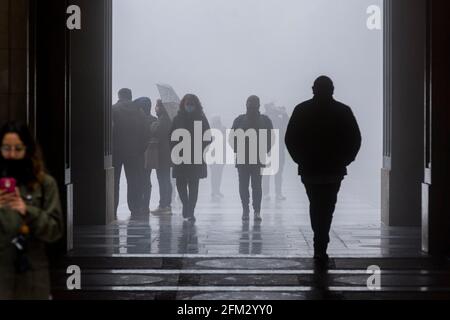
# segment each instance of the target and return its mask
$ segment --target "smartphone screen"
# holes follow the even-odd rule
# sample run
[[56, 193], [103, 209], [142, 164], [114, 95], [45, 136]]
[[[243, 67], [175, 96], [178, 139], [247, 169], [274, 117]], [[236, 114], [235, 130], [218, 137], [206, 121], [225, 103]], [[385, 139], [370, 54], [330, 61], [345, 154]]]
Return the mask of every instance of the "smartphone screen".
[[16, 188], [16, 180], [13, 178], [1, 178], [0, 181], [0, 190], [1, 190], [7, 193], [14, 193]]

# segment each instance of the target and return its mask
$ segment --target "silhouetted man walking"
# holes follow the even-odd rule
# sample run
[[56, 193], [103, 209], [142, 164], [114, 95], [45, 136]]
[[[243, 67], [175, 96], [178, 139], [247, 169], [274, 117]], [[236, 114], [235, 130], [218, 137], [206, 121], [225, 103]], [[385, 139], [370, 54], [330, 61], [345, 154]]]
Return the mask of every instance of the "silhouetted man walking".
[[299, 166], [299, 173], [305, 186], [310, 202], [310, 215], [312, 227], [314, 234], [314, 258], [322, 261], [328, 259], [327, 250], [329, 242], [329, 233], [340, 187], [343, 180], [347, 173], [347, 168], [355, 159], [361, 147], [361, 133], [351, 108], [333, 99], [334, 87], [332, 80], [325, 76], [321, 76], [315, 82], [313, 88], [314, 98], [297, 106], [290, 120], [285, 138], [286, 146], [293, 159]]
[[133, 216], [141, 215], [143, 207], [143, 185], [144, 163], [144, 153], [147, 146], [148, 138], [147, 129], [148, 125], [146, 116], [143, 110], [136, 104], [132, 102], [132, 93], [130, 89], [121, 89], [119, 92], [119, 100], [113, 107], [113, 163], [115, 170], [115, 175], [114, 179], [115, 187], [115, 211], [116, 215], [119, 202], [120, 179], [122, 168], [124, 166], [128, 187], [127, 197], [129, 210]]
[[[273, 128], [272, 122], [267, 116], [260, 114], [260, 99], [256, 96], [250, 96], [247, 101], [247, 113], [240, 116], [234, 121], [232, 129], [235, 131], [240, 129], [249, 135], [245, 137], [243, 155], [236, 137], [230, 137], [230, 143], [234, 148], [234, 150], [237, 155], [237, 166], [239, 177], [239, 188], [241, 200], [243, 208], [243, 221], [249, 221], [249, 204], [250, 200], [249, 185], [251, 180], [252, 192], [252, 197], [254, 213], [254, 222], [262, 222], [261, 213], [262, 191], [262, 169], [265, 165], [260, 157], [262, 152], [260, 152], [261, 142], [261, 132], [266, 130], [267, 136], [267, 143], [266, 154], [270, 152], [272, 145], [271, 135]], [[253, 141], [250, 139], [252, 130], [257, 138]], [[254, 162], [252, 158], [257, 158]]]

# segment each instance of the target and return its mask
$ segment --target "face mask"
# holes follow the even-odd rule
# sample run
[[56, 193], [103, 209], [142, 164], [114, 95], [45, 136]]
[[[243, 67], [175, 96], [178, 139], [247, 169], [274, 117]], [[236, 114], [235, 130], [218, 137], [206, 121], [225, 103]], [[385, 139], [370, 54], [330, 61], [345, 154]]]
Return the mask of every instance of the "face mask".
[[20, 182], [25, 183], [30, 181], [33, 177], [33, 170], [32, 161], [29, 159], [16, 160], [12, 160], [2, 159], [0, 163], [0, 176], [5, 177], [14, 178]]
[[193, 105], [187, 105], [186, 107], [186, 111], [189, 113], [193, 113], [195, 110], [195, 106]]
[[247, 110], [247, 114], [251, 116], [257, 116], [259, 113], [259, 109], [257, 108], [252, 107], [248, 107]]

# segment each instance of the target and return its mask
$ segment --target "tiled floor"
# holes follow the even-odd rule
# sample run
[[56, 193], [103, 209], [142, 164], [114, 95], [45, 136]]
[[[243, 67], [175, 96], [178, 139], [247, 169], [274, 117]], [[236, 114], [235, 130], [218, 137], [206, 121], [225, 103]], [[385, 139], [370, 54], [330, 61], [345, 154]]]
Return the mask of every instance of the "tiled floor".
[[[425, 258], [334, 258], [330, 261], [328, 270], [318, 270], [311, 258], [280, 258], [244, 257], [240, 258], [196, 257], [127, 257], [68, 257], [54, 274], [54, 299], [94, 299], [197, 300], [279, 300], [320, 299], [443, 299], [448, 300], [450, 296], [450, 261], [446, 260], [437, 261]], [[78, 264], [83, 271], [82, 291], [68, 291], [65, 287], [66, 281], [65, 264]], [[368, 285], [369, 275], [367, 271], [369, 266], [378, 266], [380, 270], [380, 287], [373, 291]]]
[[[303, 187], [295, 173], [295, 168], [287, 168], [284, 190], [287, 201], [263, 200], [263, 223], [242, 223], [241, 218], [241, 207], [237, 187], [237, 174], [233, 168], [228, 168], [224, 175], [223, 192], [227, 196], [219, 201], [213, 201], [210, 196], [209, 181], [202, 181], [199, 200], [196, 211], [197, 222], [194, 226], [182, 220], [179, 207], [174, 206], [173, 215], [161, 217], [150, 216], [130, 217], [127, 209], [125, 196], [126, 180], [122, 178], [121, 204], [119, 210], [119, 220], [112, 225], [99, 227], [80, 227], [75, 230], [75, 249], [71, 254], [78, 255], [143, 254], [194, 254], [228, 256], [245, 255], [287, 256], [308, 257], [312, 255], [312, 232], [309, 222], [308, 208], [309, 204]], [[339, 200], [334, 219], [329, 250], [330, 254], [337, 257], [378, 257], [399, 256], [420, 257], [420, 230], [416, 228], [386, 228], [381, 226], [379, 209], [373, 207], [356, 196], [345, 182]], [[159, 196], [155, 177], [153, 178], [154, 189], [152, 199], [152, 208], [156, 207]]]
[[[76, 299], [243, 300], [342, 299], [450, 299], [450, 261], [446, 259], [436, 260], [421, 253], [420, 228], [387, 228], [381, 226], [379, 210], [368, 204], [344, 183], [334, 220], [329, 251], [332, 258], [326, 270], [318, 269], [312, 258], [312, 232], [309, 224], [308, 204], [304, 190], [296, 174], [288, 172], [285, 187], [287, 201], [277, 202], [270, 200], [263, 201], [263, 223], [243, 223], [237, 188], [236, 173], [232, 170], [225, 173], [223, 193], [227, 196], [219, 202], [211, 201], [208, 182], [203, 182], [196, 214], [198, 221], [193, 225], [182, 220], [179, 208], [175, 207], [173, 215], [158, 217], [148, 215], [130, 218], [125, 206], [121, 204], [118, 221], [108, 226], [77, 228], [75, 234], [75, 248], [53, 271], [54, 299]], [[81, 267], [83, 290], [68, 291], [66, 287], [66, 267], [74, 264]], [[374, 292], [367, 286], [368, 276], [367, 269], [371, 266], [379, 266], [382, 286]], [[151, 208], [157, 205], [158, 191], [156, 186]], [[121, 203], [126, 202], [122, 192]]]

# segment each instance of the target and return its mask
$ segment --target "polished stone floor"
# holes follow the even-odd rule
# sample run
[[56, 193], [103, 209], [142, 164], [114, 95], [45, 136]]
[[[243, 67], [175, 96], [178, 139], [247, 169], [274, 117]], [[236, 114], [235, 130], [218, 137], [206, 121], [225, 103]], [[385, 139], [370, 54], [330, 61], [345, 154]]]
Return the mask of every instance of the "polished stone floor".
[[[450, 299], [450, 261], [425, 258], [332, 258], [327, 270], [317, 269], [311, 258], [275, 258], [247, 257], [243, 258], [197, 257], [129, 257], [68, 257], [53, 274], [54, 299], [163, 300], [293, 300], [309, 299], [313, 300], [324, 299], [336, 300], [347, 299], [357, 300], [380, 299]], [[67, 264], [78, 264], [82, 270], [82, 290], [68, 291], [65, 286], [67, 276], [64, 269]], [[379, 286], [375, 291], [367, 285], [370, 274], [366, 273], [369, 266], [377, 266], [381, 269]]]
[[[120, 203], [118, 221], [109, 226], [83, 227], [76, 228], [74, 243], [75, 249], [71, 254], [78, 255], [142, 254], [192, 254], [232, 256], [239, 255], [293, 256], [306, 257], [312, 256], [312, 240], [313, 236], [309, 221], [308, 208], [309, 204], [303, 187], [293, 168], [286, 168], [284, 191], [287, 201], [264, 200], [262, 210], [263, 223], [242, 223], [241, 218], [241, 206], [237, 186], [237, 174], [233, 167], [225, 171], [222, 191], [226, 197], [218, 201], [211, 199], [209, 180], [202, 181], [199, 199], [196, 211], [197, 222], [193, 225], [184, 221], [180, 215], [181, 208], [175, 204], [173, 214], [161, 217], [145, 215], [138, 217], [131, 217], [126, 204], [126, 179], [122, 179]], [[332, 227], [329, 251], [335, 257], [376, 257], [399, 256], [415, 257], [420, 256], [420, 228], [387, 228], [380, 225], [380, 210], [357, 197], [344, 181]], [[154, 187], [151, 208], [157, 207], [159, 197], [156, 177], [152, 176]]]
[[[304, 189], [294, 171], [288, 171], [285, 186], [286, 201], [265, 200], [263, 204], [263, 223], [242, 223], [235, 170], [225, 172], [223, 192], [226, 198], [214, 202], [209, 195], [210, 189], [207, 180], [202, 183], [195, 224], [183, 222], [179, 207], [174, 206], [173, 214], [161, 217], [151, 216], [130, 217], [125, 204], [126, 200], [122, 191], [118, 221], [108, 226], [79, 227], [75, 231], [74, 248], [53, 270], [53, 294], [56, 299], [211, 300], [383, 299], [450, 299], [450, 261], [444, 258], [436, 260], [421, 253], [420, 228], [388, 228], [381, 225], [379, 209], [357, 196], [357, 192], [344, 183], [334, 219], [329, 250], [331, 257], [327, 270], [318, 269], [312, 258], [312, 232], [309, 224], [308, 203]], [[66, 270], [68, 265], [79, 265], [82, 271], [82, 290], [69, 291], [66, 287]], [[372, 265], [380, 268], [380, 287], [375, 292], [366, 285], [370, 274], [366, 270]], [[157, 205], [158, 191], [156, 186], [152, 200], [152, 209]]]

